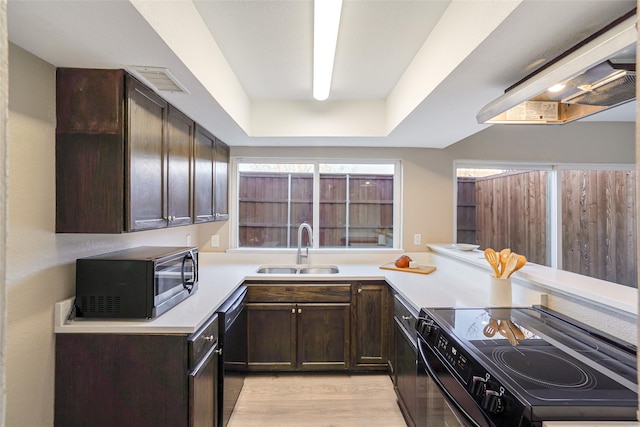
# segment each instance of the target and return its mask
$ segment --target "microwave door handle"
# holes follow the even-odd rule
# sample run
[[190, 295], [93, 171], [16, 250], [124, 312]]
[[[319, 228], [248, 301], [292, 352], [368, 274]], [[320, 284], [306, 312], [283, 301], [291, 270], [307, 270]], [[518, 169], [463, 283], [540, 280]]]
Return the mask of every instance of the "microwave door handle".
[[[197, 268], [196, 261], [191, 250], [183, 258], [182, 262], [181, 275], [181, 279], [184, 287], [190, 294], [197, 279]], [[190, 259], [192, 264], [193, 270], [193, 281], [185, 281], [185, 273], [186, 263], [187, 259]]]

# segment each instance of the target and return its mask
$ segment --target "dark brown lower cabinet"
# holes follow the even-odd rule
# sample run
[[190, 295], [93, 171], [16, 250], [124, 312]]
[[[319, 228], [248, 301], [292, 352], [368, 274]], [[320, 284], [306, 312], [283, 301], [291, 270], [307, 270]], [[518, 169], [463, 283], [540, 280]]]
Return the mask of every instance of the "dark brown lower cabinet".
[[354, 316], [353, 341], [353, 368], [362, 368], [368, 370], [388, 370], [390, 344], [389, 335], [391, 319], [391, 314], [389, 306], [389, 292], [387, 282], [358, 282], [353, 285]]
[[247, 326], [248, 370], [294, 370], [297, 364], [295, 343], [296, 337], [296, 325], [295, 304], [251, 303], [247, 305]]
[[349, 341], [350, 303], [329, 303], [327, 304], [300, 304], [296, 305], [297, 325], [297, 346], [298, 366], [304, 370], [346, 370], [349, 366]]
[[260, 371], [285, 370], [344, 370], [348, 368], [349, 354], [349, 335], [350, 303], [321, 303], [297, 304], [249, 303], [248, 308], [247, 332], [248, 336], [248, 370]]
[[54, 426], [59, 427], [85, 427], [90, 426], [113, 427], [131, 426], [142, 427], [215, 427], [217, 420], [217, 400], [216, 395], [218, 376], [217, 317], [203, 328], [203, 332], [192, 335], [105, 334], [91, 333], [56, 334], [55, 399]]
[[217, 347], [213, 347], [202, 362], [193, 372], [189, 374], [189, 394], [190, 398], [189, 409], [189, 427], [217, 426], [217, 409], [215, 404], [218, 400], [217, 396], [218, 384], [218, 358]]
[[342, 283], [256, 283], [246, 282], [248, 289], [247, 321], [248, 369], [253, 371], [340, 370], [348, 370], [350, 363], [350, 341], [351, 285]]

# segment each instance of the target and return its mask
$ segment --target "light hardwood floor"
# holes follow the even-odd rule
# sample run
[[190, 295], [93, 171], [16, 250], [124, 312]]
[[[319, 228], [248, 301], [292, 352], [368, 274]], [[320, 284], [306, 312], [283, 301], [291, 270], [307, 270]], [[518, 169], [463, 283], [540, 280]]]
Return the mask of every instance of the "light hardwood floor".
[[341, 374], [334, 375], [316, 374], [263, 374], [248, 376], [231, 417], [228, 427], [374, 427], [407, 427], [396, 402], [396, 398], [390, 378], [385, 374], [359, 374], [355, 375]]

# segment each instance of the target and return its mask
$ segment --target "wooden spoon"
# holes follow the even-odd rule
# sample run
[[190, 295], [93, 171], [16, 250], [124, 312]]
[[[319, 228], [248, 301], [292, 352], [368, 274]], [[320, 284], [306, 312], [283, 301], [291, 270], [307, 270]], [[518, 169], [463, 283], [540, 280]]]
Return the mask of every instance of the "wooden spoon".
[[484, 254], [485, 258], [488, 262], [493, 268], [495, 275], [496, 279], [500, 277], [499, 262], [499, 257], [495, 250], [491, 248], [487, 248], [486, 250], [485, 248]]
[[519, 255], [515, 253], [511, 253], [508, 258], [502, 272], [501, 278], [509, 278], [515, 269], [517, 265], [519, 257]]
[[489, 323], [484, 327], [483, 332], [486, 337], [491, 338], [498, 332], [498, 320], [494, 318], [490, 318]]
[[515, 324], [510, 320], [507, 320], [507, 325], [509, 328], [513, 333], [516, 339], [521, 340], [525, 339], [525, 336], [521, 329]]
[[511, 252], [510, 248], [505, 248], [499, 252], [500, 266], [500, 271], [503, 273], [497, 277], [502, 277], [506, 263], [508, 259]]
[[526, 257], [522, 256], [523, 255], [518, 255], [518, 258], [516, 266], [512, 272], [511, 274], [516, 271], [522, 268], [526, 263], [527, 262]]
[[502, 336], [508, 339], [509, 343], [513, 346], [519, 345], [518, 344], [518, 342], [514, 334], [508, 326], [506, 321], [500, 320], [498, 324], [499, 328], [498, 330]]

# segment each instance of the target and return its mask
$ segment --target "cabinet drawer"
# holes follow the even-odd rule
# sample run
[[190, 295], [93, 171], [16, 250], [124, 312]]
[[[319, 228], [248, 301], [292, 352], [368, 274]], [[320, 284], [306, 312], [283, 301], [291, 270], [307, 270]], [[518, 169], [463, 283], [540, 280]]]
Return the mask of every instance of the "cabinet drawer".
[[189, 369], [192, 370], [207, 353], [210, 349], [218, 343], [218, 315], [214, 314], [202, 328], [190, 336], [188, 340], [189, 354]]
[[394, 297], [394, 313], [395, 317], [400, 324], [408, 335], [415, 341], [417, 338], [417, 333], [415, 327], [418, 314], [410, 307], [409, 303], [405, 302], [397, 293]]
[[323, 284], [319, 285], [299, 284], [248, 284], [248, 302], [287, 302], [291, 303], [302, 302], [350, 302], [351, 294], [351, 288], [350, 284]]

